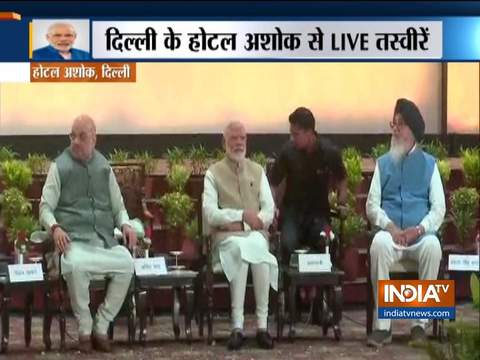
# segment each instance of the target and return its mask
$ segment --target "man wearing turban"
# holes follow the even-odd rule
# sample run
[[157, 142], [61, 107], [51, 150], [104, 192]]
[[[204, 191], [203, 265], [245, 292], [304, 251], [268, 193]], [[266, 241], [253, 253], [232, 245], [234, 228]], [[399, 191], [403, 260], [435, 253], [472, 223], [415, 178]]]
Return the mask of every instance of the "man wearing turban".
[[[367, 341], [367, 345], [377, 347], [390, 343], [392, 339], [391, 320], [378, 318], [378, 280], [388, 280], [390, 267], [396, 262], [403, 259], [411, 259], [418, 263], [419, 280], [432, 280], [437, 278], [442, 252], [439, 240], [436, 234], [444, 218], [445, 212], [445, 198], [442, 184], [435, 158], [423, 151], [419, 145], [425, 130], [425, 124], [419, 109], [412, 101], [405, 99], [398, 99], [394, 111], [393, 120], [390, 124], [392, 131], [390, 151], [377, 160], [366, 204], [366, 211], [369, 222], [379, 230], [374, 236], [370, 249], [371, 275], [375, 305], [373, 331]], [[425, 341], [427, 319], [414, 319], [411, 328], [411, 341]]]

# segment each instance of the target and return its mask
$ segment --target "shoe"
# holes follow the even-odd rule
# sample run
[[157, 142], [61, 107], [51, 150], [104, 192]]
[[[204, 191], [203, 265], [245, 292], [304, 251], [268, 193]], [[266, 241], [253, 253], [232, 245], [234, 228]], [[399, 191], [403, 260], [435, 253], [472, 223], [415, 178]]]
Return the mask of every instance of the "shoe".
[[410, 342], [415, 344], [419, 344], [426, 343], [427, 341], [427, 336], [424, 328], [418, 325], [415, 326], [411, 328], [410, 337]]
[[79, 338], [77, 349], [79, 351], [83, 353], [91, 353], [92, 351], [92, 342], [91, 335], [80, 335]]
[[101, 352], [111, 352], [112, 348], [110, 340], [109, 340], [107, 335], [102, 335], [93, 333], [92, 338], [92, 344], [94, 349]]
[[256, 338], [258, 346], [263, 349], [273, 349], [274, 345], [274, 342], [268, 331], [264, 330], [259, 330], [261, 331], [257, 331]]
[[392, 335], [391, 330], [374, 330], [371, 335], [368, 336], [367, 341], [367, 346], [374, 347], [378, 348], [384, 346], [382, 345], [390, 344], [392, 341]]
[[231, 333], [227, 346], [229, 350], [239, 350], [243, 344], [245, 339], [243, 333], [238, 329], [234, 329]]

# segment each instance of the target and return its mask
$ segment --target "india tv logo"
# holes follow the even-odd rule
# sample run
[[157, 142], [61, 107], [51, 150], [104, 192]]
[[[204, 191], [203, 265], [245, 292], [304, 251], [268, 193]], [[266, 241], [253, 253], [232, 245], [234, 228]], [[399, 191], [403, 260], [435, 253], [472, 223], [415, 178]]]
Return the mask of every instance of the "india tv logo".
[[378, 280], [378, 318], [383, 319], [455, 319], [455, 284], [453, 280]]

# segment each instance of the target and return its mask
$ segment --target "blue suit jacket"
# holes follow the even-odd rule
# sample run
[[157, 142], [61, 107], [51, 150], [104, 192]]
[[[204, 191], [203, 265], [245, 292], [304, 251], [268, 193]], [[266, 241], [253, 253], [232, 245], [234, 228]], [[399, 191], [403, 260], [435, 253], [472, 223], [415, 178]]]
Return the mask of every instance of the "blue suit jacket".
[[[33, 57], [32, 55], [33, 60], [52, 61], [69, 61], [64, 59], [56, 49], [50, 45], [33, 51]], [[90, 60], [91, 58], [89, 53], [85, 51], [73, 48], [71, 50], [71, 55], [72, 55], [70, 60], [73, 61]]]

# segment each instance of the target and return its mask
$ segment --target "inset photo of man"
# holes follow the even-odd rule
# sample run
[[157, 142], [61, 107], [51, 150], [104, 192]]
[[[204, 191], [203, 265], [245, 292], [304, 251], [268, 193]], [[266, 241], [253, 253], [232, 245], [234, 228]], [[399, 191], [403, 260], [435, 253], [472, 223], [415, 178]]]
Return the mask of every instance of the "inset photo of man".
[[33, 49], [32, 59], [42, 61], [61, 61], [65, 60], [78, 61], [87, 60], [91, 59], [90, 53], [89, 30], [89, 20], [51, 20], [32, 20], [32, 41]]

